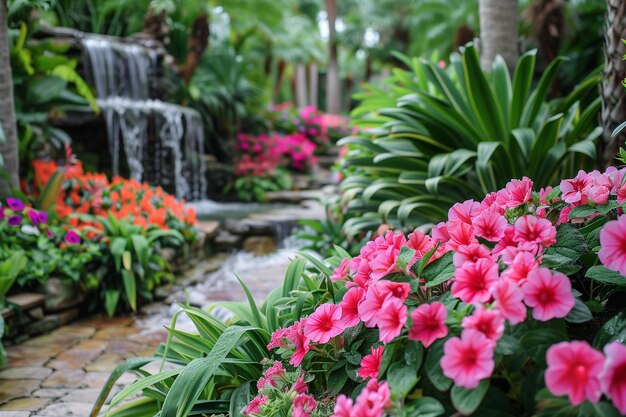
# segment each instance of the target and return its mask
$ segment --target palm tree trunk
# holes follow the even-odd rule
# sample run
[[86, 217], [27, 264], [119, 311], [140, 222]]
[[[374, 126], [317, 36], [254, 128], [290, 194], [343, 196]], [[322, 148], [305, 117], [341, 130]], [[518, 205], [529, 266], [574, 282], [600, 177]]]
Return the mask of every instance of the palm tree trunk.
[[612, 139], [612, 132], [617, 126], [626, 120], [626, 94], [622, 82], [626, 77], [626, 64], [623, 60], [626, 48], [622, 40], [626, 35], [626, 2], [622, 0], [607, 0], [607, 14], [606, 19], [607, 23], [605, 35], [605, 62], [604, 75], [601, 87], [602, 106], [601, 121], [603, 132], [602, 140], [598, 144], [598, 162], [602, 168], [611, 164], [618, 151], [620, 146], [624, 146], [626, 135], [624, 131]]
[[296, 104], [298, 108], [302, 108], [306, 106], [308, 101], [307, 98], [307, 81], [306, 68], [304, 64], [297, 64], [295, 70], [295, 88]]
[[309, 65], [308, 71], [309, 69], [309, 104], [317, 108], [318, 108], [318, 86], [319, 78], [317, 63], [314, 62]]
[[0, 0], [0, 124], [4, 131], [6, 139], [5, 143], [0, 143], [0, 153], [4, 160], [4, 170], [10, 175], [10, 184], [0, 178], [0, 194], [5, 195], [10, 191], [10, 185], [17, 188], [19, 184], [19, 161], [17, 137], [17, 131], [13, 95], [13, 89], [8, 30], [7, 11], [7, 0]]
[[519, 55], [518, 38], [519, 19], [518, 12], [518, 0], [479, 0], [479, 12], [481, 32], [480, 37], [481, 63], [482, 67], [486, 70], [490, 70], [495, 57], [499, 55], [504, 58], [510, 70], [514, 68]]
[[340, 87], [337, 46], [336, 31], [335, 25], [338, 12], [336, 0], [325, 0], [326, 9], [328, 17], [329, 30], [328, 51], [329, 55], [326, 82], [326, 112], [333, 114], [339, 114], [341, 104], [340, 97]]

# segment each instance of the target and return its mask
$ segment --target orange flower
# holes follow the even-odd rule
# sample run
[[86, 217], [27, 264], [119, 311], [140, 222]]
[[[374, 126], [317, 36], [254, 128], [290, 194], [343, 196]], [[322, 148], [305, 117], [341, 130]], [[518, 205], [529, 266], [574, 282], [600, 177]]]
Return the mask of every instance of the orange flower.
[[160, 227], [165, 226], [166, 218], [166, 214], [167, 214], [166, 210], [161, 208], [161, 209], [154, 210], [149, 216], [148, 219], [151, 224], [155, 225]]
[[187, 216], [185, 220], [187, 224], [192, 225], [196, 223], [196, 213], [194, 208], [193, 207], [189, 207], [187, 210]]

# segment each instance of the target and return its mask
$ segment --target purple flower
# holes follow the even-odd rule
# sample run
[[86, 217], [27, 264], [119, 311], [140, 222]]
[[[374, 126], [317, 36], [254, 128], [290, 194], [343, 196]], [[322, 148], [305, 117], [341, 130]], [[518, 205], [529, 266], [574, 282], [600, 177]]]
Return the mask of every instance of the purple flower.
[[3, 220], [5, 217], [4, 207], [1, 204], [0, 206], [0, 220]]
[[54, 237], [53, 233], [49, 230], [47, 230], [47, 234], [48, 238], [52, 238]]
[[8, 218], [8, 224], [12, 226], [19, 226], [21, 222], [22, 218], [22, 216], [18, 215], [13, 215]]
[[47, 212], [43, 211], [39, 211], [37, 214], [38, 219], [40, 223], [47, 223], [48, 219], [48, 217]]
[[7, 198], [7, 204], [9, 208], [15, 211], [20, 211], [24, 209], [25, 207], [24, 203], [19, 199], [15, 198]]
[[75, 231], [71, 230], [69, 231], [68, 231], [65, 237], [65, 241], [69, 244], [79, 244], [80, 242], [81, 241], [79, 236]]
[[31, 221], [34, 226], [38, 226], [40, 223], [36, 210], [32, 210], [32, 209], [28, 211], [28, 214]]

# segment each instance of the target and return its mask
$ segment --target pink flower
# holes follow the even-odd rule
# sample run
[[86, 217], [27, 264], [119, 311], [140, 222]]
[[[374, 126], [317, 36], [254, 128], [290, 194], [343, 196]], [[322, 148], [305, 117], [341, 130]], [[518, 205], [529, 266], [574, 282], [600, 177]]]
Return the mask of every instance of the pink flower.
[[344, 258], [341, 262], [340, 266], [336, 268], [330, 278], [333, 281], [337, 281], [346, 280], [348, 274], [348, 270], [349, 264], [350, 262], [348, 258]]
[[505, 229], [503, 237], [495, 246], [492, 251], [492, 255], [497, 255], [509, 247], [516, 247], [518, 243], [514, 241], [515, 227], [510, 225]]
[[359, 287], [352, 287], [347, 291], [339, 305], [342, 310], [342, 325], [346, 328], [356, 326], [360, 321], [358, 311], [359, 304], [365, 295], [365, 290]]
[[326, 343], [332, 338], [342, 333], [345, 329], [341, 322], [342, 314], [342, 309], [340, 306], [331, 304], [321, 304], [308, 318], [305, 326], [304, 327], [304, 335], [312, 340], [312, 341], [320, 343]]
[[397, 262], [400, 250], [390, 245], [386, 250], [380, 251], [371, 264], [372, 271], [371, 276], [373, 279], [378, 280], [390, 274], [397, 272], [402, 272], [400, 268], [397, 266]]
[[549, 220], [541, 219], [531, 215], [519, 217], [515, 223], [515, 229], [514, 240], [517, 242], [542, 244], [547, 247], [553, 245], [556, 241], [556, 229]]
[[468, 245], [459, 245], [453, 255], [453, 263], [457, 268], [462, 266], [465, 262], [469, 262], [474, 263], [481, 259], [491, 259], [491, 252], [488, 248], [483, 245], [476, 243]]
[[526, 281], [522, 287], [524, 295], [524, 301], [529, 307], [533, 308], [532, 315], [536, 320], [545, 321], [555, 318], [562, 318], [566, 316], [574, 306], [575, 302], [574, 298], [571, 292], [571, 284], [569, 278], [565, 275], [559, 272], [552, 273], [549, 269], [541, 267], [530, 272]]
[[533, 254], [526, 252], [518, 252], [515, 256], [512, 262], [506, 270], [501, 274], [502, 278], [508, 279], [514, 282], [518, 285], [522, 285], [526, 280], [527, 277], [530, 272], [539, 267], [539, 263]]
[[526, 203], [532, 201], [532, 195], [531, 193], [533, 184], [531, 180], [527, 177], [523, 177], [522, 180], [513, 179], [507, 184], [505, 188], [508, 194], [508, 201], [506, 207], [509, 208], [513, 208]]
[[580, 170], [578, 174], [574, 179], [566, 180], [562, 180], [560, 184], [560, 188], [562, 192], [562, 200], [571, 204], [580, 202], [586, 205], [586, 195], [591, 185], [591, 181], [587, 173], [581, 170]]
[[358, 417], [382, 417], [384, 413], [384, 409], [390, 406], [390, 390], [387, 382], [379, 383], [374, 379], [370, 379], [364, 389], [359, 395], [350, 415]]
[[555, 395], [567, 395], [572, 405], [577, 405], [587, 400], [593, 403], [597, 403], [602, 395], [599, 377], [604, 365], [604, 356], [590, 346], [587, 342], [579, 341], [563, 342], [553, 345], [548, 349], [546, 358], [548, 367], [545, 373], [545, 380], [547, 388]]
[[490, 259], [480, 259], [475, 263], [467, 262], [461, 267], [456, 269], [452, 286], [451, 291], [452, 296], [461, 299], [462, 301], [470, 304], [480, 302], [487, 302], [491, 298], [490, 291], [491, 286], [498, 280], [498, 265]]
[[617, 341], [604, 346], [604, 353], [606, 356], [604, 367], [599, 377], [602, 389], [612, 401], [614, 406], [618, 409], [621, 414], [626, 414], [626, 346]]
[[453, 380], [455, 384], [468, 389], [476, 388], [482, 379], [490, 377], [494, 369], [495, 365], [493, 357], [494, 353], [495, 344], [481, 333], [474, 330], [464, 330], [460, 338], [455, 336], [444, 343], [444, 354], [440, 362], [444, 375]]
[[461, 245], [468, 245], [473, 244], [478, 242], [474, 234], [474, 230], [472, 226], [466, 223], [453, 223], [448, 225], [448, 230], [450, 234], [450, 239], [447, 244], [450, 250], [454, 250]]
[[445, 243], [450, 239], [450, 235], [446, 223], [440, 222], [433, 228], [431, 232], [433, 243], [437, 243], [440, 242]]
[[523, 292], [517, 285], [510, 281], [506, 280], [500, 280], [492, 286], [492, 294], [495, 301], [495, 305], [504, 318], [508, 320], [510, 324], [514, 325], [525, 321], [527, 316], [527, 309], [523, 302]]
[[358, 306], [359, 317], [364, 322], [367, 327], [375, 327], [378, 322], [380, 314], [381, 314], [383, 305], [386, 300], [391, 294], [382, 286], [374, 285], [369, 287], [366, 293], [365, 298]]
[[284, 348], [288, 347], [283, 339], [287, 337], [290, 331], [290, 328], [279, 328], [272, 333], [270, 343], [267, 345], [267, 349], [270, 350], [279, 347]]
[[408, 240], [406, 246], [416, 251], [415, 260], [421, 258], [429, 251], [434, 247], [431, 237], [418, 230], [414, 230], [411, 234], [408, 235]]
[[382, 361], [382, 357], [384, 350], [384, 346], [380, 346], [371, 348], [371, 353], [363, 357], [360, 364], [361, 366], [357, 373], [358, 376], [364, 379], [370, 378], [377, 379], [379, 374], [380, 366]]
[[356, 267], [356, 270], [353, 274], [353, 283], [349, 282], [346, 286], [356, 285], [366, 290], [372, 283], [371, 272], [371, 268], [369, 260], [364, 258], [354, 258], [352, 264], [352, 265]]
[[275, 361], [273, 365], [265, 371], [265, 376], [273, 380], [280, 379], [285, 373], [286, 372], [281, 361]]
[[600, 233], [600, 243], [601, 247], [598, 256], [603, 265], [609, 269], [616, 271], [623, 275], [626, 275], [626, 215], [622, 215], [617, 220], [608, 222], [603, 228]]
[[489, 211], [484, 211], [473, 220], [474, 233], [478, 236], [492, 242], [497, 242], [504, 237], [504, 232], [508, 224], [508, 223], [505, 217], [497, 213]]
[[504, 327], [505, 319], [502, 315], [499, 310], [487, 310], [480, 304], [478, 304], [473, 312], [471, 316], [464, 317], [462, 324], [463, 329], [470, 329], [478, 331], [484, 334], [489, 339], [496, 342], [501, 338], [504, 332]]
[[403, 302], [399, 299], [394, 297], [390, 297], [383, 304], [379, 319], [377, 324], [379, 328], [379, 340], [384, 343], [389, 343], [402, 332], [402, 330], [407, 320], [407, 309]]
[[297, 395], [293, 401], [293, 410], [292, 417], [309, 417], [311, 413], [315, 410], [317, 404], [314, 398], [307, 394], [302, 393]]
[[304, 335], [304, 328], [307, 322], [307, 318], [303, 318], [298, 322], [294, 323], [289, 329], [289, 333], [287, 335], [287, 339], [295, 346], [295, 351], [288, 362], [295, 367], [299, 366], [309, 350], [310, 339]]
[[291, 389], [293, 391], [300, 394], [303, 393], [307, 393], [308, 391], [308, 387], [307, 387], [305, 382], [304, 381], [304, 374], [301, 374], [293, 385]]
[[445, 323], [447, 316], [447, 311], [444, 305], [440, 302], [434, 302], [430, 304], [423, 304], [416, 308], [411, 314], [413, 324], [409, 332], [408, 338], [411, 340], [416, 340], [421, 342], [426, 349], [437, 339], [445, 337], [448, 333], [448, 329]]
[[397, 282], [385, 280], [380, 282], [376, 285], [386, 294], [386, 298], [391, 297], [397, 298], [403, 302], [407, 299], [410, 292], [410, 284], [406, 282]]
[[449, 209], [448, 214], [448, 218], [449, 222], [461, 222], [472, 226], [472, 219], [476, 216], [478, 211], [480, 207], [480, 203], [476, 202], [472, 200], [468, 200], [462, 203], [456, 203]]
[[334, 408], [334, 412], [330, 417], [351, 417], [355, 414], [352, 413], [353, 407], [353, 399], [349, 398], [342, 394], [337, 397], [336, 404]]
[[268, 397], [260, 394], [255, 397], [252, 400], [243, 411], [242, 414], [246, 415], [259, 414], [260, 412], [260, 406], [267, 404], [268, 401]]

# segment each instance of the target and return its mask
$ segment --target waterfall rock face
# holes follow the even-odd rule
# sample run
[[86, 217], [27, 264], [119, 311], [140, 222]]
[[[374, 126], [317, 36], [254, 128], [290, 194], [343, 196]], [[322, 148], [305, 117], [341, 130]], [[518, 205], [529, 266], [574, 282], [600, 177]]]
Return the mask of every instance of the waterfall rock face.
[[206, 185], [204, 157], [204, 133], [201, 116], [193, 109], [164, 102], [151, 97], [150, 80], [157, 76], [158, 66], [156, 51], [137, 44], [128, 44], [103, 36], [87, 36], [81, 40], [86, 74], [96, 89], [98, 104], [102, 110], [106, 125], [109, 151], [111, 155], [113, 175], [120, 175], [120, 158], [124, 158], [131, 178], [161, 186], [178, 197], [190, 200], [198, 200], [206, 197]]

